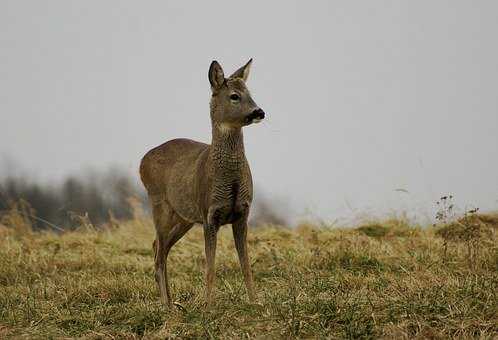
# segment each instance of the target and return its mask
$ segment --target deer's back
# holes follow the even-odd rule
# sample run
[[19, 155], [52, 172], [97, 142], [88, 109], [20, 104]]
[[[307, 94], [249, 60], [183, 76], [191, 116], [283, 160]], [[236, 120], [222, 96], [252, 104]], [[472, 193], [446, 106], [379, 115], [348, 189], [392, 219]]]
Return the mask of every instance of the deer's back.
[[[209, 145], [188, 139], [174, 139], [152, 149], [143, 157], [140, 167], [140, 175], [149, 196], [152, 201], [166, 199], [182, 217], [188, 220], [197, 219], [198, 212], [193, 203], [197, 201], [194, 190], [195, 185], [194, 181], [198, 168], [201, 154], [208, 152]], [[181, 188], [181, 195], [178, 194], [178, 188]]]

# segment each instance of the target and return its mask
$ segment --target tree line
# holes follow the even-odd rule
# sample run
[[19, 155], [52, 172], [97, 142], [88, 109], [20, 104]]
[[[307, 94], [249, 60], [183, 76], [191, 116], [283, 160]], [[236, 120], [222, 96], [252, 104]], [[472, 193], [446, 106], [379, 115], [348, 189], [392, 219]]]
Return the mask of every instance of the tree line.
[[45, 229], [53, 225], [63, 229], [76, 227], [78, 223], [74, 216], [85, 216], [92, 224], [97, 225], [107, 222], [110, 218], [121, 219], [127, 219], [133, 217], [133, 207], [130, 203], [130, 198], [137, 200], [145, 207], [145, 194], [136, 182], [128, 175], [114, 170], [107, 173], [99, 173], [95, 172], [84, 175], [71, 175], [59, 183], [43, 183], [31, 180], [25, 177], [9, 176], [0, 181], [0, 211], [7, 211], [18, 202], [22, 200], [30, 205], [30, 220], [34, 229]]

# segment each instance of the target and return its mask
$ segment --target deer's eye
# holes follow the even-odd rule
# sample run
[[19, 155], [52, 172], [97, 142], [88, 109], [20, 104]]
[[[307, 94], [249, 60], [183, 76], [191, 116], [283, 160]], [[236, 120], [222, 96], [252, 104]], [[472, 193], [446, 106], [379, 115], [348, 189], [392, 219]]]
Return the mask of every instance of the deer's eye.
[[240, 96], [239, 95], [234, 93], [235, 94], [231, 94], [230, 97], [231, 100], [236, 101], [240, 100]]

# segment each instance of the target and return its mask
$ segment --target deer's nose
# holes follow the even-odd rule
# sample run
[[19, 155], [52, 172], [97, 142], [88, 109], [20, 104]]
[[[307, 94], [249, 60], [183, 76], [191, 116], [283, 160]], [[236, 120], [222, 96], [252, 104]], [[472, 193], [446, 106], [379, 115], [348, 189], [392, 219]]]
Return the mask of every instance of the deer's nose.
[[251, 115], [252, 117], [262, 119], [265, 117], [265, 113], [262, 109], [258, 108], [259, 109], [254, 110]]
[[254, 122], [255, 123], [260, 122], [265, 117], [265, 113], [262, 109], [258, 108], [253, 111], [248, 115], [247, 115], [245, 119], [247, 124], [248, 122], [249, 124]]

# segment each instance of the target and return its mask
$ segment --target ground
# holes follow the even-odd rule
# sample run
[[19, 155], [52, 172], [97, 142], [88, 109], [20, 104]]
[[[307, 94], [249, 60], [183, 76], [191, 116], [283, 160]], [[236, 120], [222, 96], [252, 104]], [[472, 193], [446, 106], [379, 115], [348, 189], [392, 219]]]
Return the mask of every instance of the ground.
[[239, 268], [230, 228], [221, 228], [218, 242], [215, 304], [209, 310], [204, 303], [204, 262], [202, 230], [196, 227], [173, 248], [168, 264], [175, 305], [171, 310], [160, 304], [153, 273], [153, 227], [149, 219], [136, 219], [131, 221], [117, 223], [103, 230], [96, 230], [89, 226], [67, 233], [31, 232], [25, 229], [0, 228], [0, 338], [164, 338], [168, 337], [235, 338], [399, 338], [498, 337], [498, 252], [496, 228], [475, 241], [445, 241], [435, 228], [412, 227], [401, 221], [393, 220], [365, 225], [360, 228], [334, 228], [304, 224], [295, 229], [270, 226], [250, 229], [249, 244], [257, 290], [258, 304], [249, 303]]

